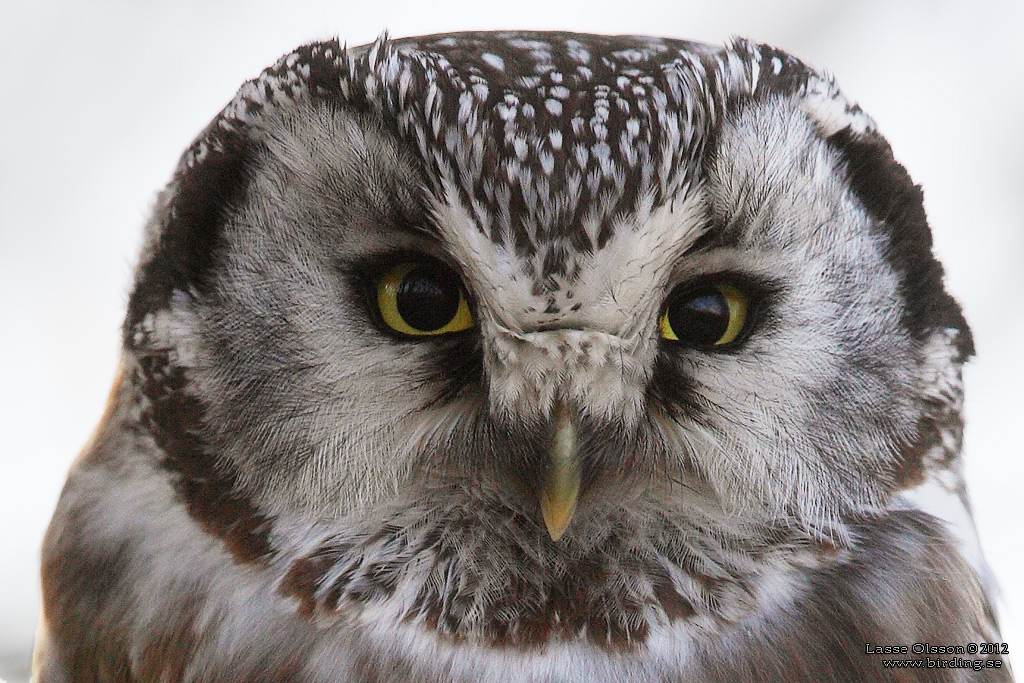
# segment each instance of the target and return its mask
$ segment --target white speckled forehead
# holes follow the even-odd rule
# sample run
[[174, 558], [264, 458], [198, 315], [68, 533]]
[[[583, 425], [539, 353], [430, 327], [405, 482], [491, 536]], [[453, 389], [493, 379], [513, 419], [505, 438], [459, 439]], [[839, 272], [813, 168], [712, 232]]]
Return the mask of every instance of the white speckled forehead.
[[639, 201], [650, 194], [656, 206], [693, 180], [715, 110], [713, 82], [698, 52], [650, 38], [612, 38], [566, 35], [493, 34], [452, 36], [397, 42], [366, 79], [367, 90], [375, 89], [374, 74], [383, 75], [382, 101], [401, 132], [415, 141], [440, 198], [450, 187], [469, 210], [478, 228], [496, 244], [509, 246], [522, 257], [546, 252], [541, 262], [527, 261], [527, 267], [544, 288], [554, 288], [556, 277], [572, 276], [570, 253], [601, 249], [610, 238], [618, 217], [635, 212]]

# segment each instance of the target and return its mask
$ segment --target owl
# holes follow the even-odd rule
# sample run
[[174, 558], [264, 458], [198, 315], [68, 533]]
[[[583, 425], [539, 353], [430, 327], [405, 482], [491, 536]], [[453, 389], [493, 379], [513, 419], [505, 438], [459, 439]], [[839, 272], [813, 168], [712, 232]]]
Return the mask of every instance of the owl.
[[148, 222], [124, 325], [121, 364], [102, 423], [69, 475], [42, 550], [44, 613], [34, 662], [37, 682], [246, 682], [1011, 681], [990, 600], [993, 588], [977, 545], [961, 471], [962, 365], [973, 352], [971, 333], [935, 259], [921, 195], [870, 118], [827, 79], [782, 50], [740, 39], [722, 47], [669, 39], [507, 31], [389, 39], [351, 50], [334, 40], [300, 47], [248, 83], [187, 150]]

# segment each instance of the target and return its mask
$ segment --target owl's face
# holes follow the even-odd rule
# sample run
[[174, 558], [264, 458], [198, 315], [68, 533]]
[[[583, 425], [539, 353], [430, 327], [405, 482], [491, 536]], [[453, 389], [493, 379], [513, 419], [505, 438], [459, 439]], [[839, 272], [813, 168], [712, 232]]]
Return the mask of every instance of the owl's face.
[[[940, 375], [970, 352], [970, 336], [956, 305], [943, 290], [918, 192], [865, 115], [842, 99], [834, 87], [785, 54], [743, 43], [724, 51], [685, 43], [564, 36], [468, 36], [385, 43], [341, 57], [337, 44], [308, 47], [306, 70], [286, 62], [243, 94], [187, 158], [151, 233], [126, 329], [130, 349], [171, 349], [170, 366], [189, 396], [165, 418], [189, 425], [183, 447], [216, 454], [216, 465], [197, 473], [181, 466], [186, 481], [219, 476], [224, 486], [193, 485], [193, 512], [215, 528], [236, 513], [278, 524], [270, 541], [288, 548], [289, 531], [311, 521], [334, 534], [333, 559], [362, 542], [401, 569], [422, 539], [443, 540], [464, 576], [474, 576], [493, 606], [513, 555], [565, 573], [595, 553], [628, 574], [639, 550], [690, 557], [721, 585], [744, 569], [730, 554], [742, 543], [769, 547], [783, 537], [843, 544], [851, 521], [879, 511], [913, 473]], [[358, 599], [344, 567], [326, 565], [316, 579], [317, 590], [341, 584]], [[306, 567], [290, 578], [300, 594]]]

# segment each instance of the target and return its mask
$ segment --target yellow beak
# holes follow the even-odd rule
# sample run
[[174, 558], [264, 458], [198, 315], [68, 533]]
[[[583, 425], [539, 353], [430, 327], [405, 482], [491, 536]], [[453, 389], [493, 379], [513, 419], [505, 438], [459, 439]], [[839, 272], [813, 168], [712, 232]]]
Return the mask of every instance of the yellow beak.
[[544, 521], [552, 540], [557, 541], [563, 536], [573, 517], [576, 509], [580, 485], [580, 476], [577, 455], [579, 445], [577, 428], [569, 409], [560, 401], [555, 405], [553, 424], [553, 432], [549, 447], [550, 460], [548, 474], [540, 498], [540, 507]]

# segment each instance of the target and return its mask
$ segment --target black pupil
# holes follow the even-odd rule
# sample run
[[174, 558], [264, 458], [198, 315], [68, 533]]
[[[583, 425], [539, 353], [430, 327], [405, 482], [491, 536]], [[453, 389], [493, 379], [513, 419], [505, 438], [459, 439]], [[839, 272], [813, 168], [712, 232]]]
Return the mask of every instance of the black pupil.
[[433, 266], [421, 266], [409, 272], [398, 285], [396, 296], [397, 309], [403, 320], [412, 328], [422, 331], [434, 331], [447, 325], [456, 315], [460, 301], [460, 286], [453, 274], [441, 268]]
[[730, 315], [728, 303], [724, 295], [716, 289], [710, 288], [677, 298], [668, 308], [668, 321], [679, 340], [698, 345], [712, 345], [723, 337], [729, 326]]

